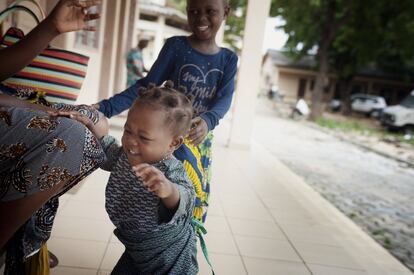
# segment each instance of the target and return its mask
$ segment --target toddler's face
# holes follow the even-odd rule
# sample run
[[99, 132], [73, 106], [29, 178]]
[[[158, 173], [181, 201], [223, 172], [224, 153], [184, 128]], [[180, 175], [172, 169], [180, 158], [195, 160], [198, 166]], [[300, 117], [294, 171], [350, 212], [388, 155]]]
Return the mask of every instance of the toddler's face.
[[122, 145], [130, 163], [133, 166], [142, 163], [147, 163], [152, 164], [158, 162], [173, 152], [175, 143], [175, 139], [170, 129], [165, 124], [166, 113], [161, 109], [155, 109], [151, 106], [137, 103], [130, 109], [124, 128], [124, 132], [122, 138]]

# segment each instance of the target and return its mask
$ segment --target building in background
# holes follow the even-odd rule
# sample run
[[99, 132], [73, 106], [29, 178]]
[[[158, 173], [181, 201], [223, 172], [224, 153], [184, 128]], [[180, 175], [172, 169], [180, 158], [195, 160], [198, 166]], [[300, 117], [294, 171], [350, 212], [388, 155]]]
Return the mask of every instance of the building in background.
[[[96, 32], [79, 31], [65, 34], [58, 37], [53, 41], [51, 45], [90, 56], [88, 70], [77, 102], [89, 104], [110, 96], [123, 90], [126, 84], [126, 56], [128, 51], [137, 44], [139, 37], [144, 36], [150, 39], [150, 44], [144, 53], [145, 66], [149, 68], [155, 60], [165, 40], [169, 37], [176, 35], [188, 35], [186, 16], [181, 12], [171, 7], [166, 6], [166, 0], [124, 0], [122, 1], [103, 1], [95, 10], [100, 12], [102, 16], [99, 20], [89, 23], [97, 28]], [[10, 26], [20, 27], [26, 34], [37, 24], [29, 15], [19, 11], [8, 17], [3, 23], [2, 30], [6, 31]], [[46, 15], [50, 12], [58, 0], [38, 0]], [[36, 6], [28, 1], [24, 1], [20, 4], [30, 8], [41, 20], [42, 17]], [[5, 9], [13, 0], [0, 1], [0, 10]]]
[[180, 35], [188, 35], [190, 32], [187, 22], [186, 15], [174, 8], [168, 6], [165, 0], [139, 0], [139, 15], [135, 25], [135, 32], [133, 43], [133, 45], [136, 45], [138, 40], [143, 37], [148, 38], [150, 42], [148, 46], [144, 51], [145, 66], [148, 68], [153, 64], [166, 39], [173, 36]]
[[[304, 98], [307, 102], [311, 103], [311, 94], [314, 88], [316, 73], [316, 62], [313, 56], [306, 56], [298, 61], [294, 61], [281, 51], [272, 50], [268, 50], [263, 59], [262, 68], [262, 75], [261, 92], [266, 93], [272, 85], [278, 86], [279, 93], [283, 95], [286, 102], [295, 102], [300, 98]], [[360, 71], [353, 79], [351, 93], [363, 93], [383, 96], [389, 105], [397, 104], [404, 98], [405, 98], [414, 87], [414, 83], [407, 83], [397, 76], [384, 73], [375, 68], [367, 68]], [[340, 93], [337, 76], [333, 73], [329, 77], [329, 89], [324, 92], [324, 101], [327, 102], [334, 98], [339, 99]]]

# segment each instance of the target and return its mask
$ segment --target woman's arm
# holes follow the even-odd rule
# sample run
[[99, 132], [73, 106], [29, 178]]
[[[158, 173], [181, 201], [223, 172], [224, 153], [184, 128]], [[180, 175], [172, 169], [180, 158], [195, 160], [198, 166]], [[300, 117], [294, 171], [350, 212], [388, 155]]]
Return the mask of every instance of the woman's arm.
[[87, 26], [87, 21], [99, 18], [99, 14], [88, 14], [86, 9], [92, 6], [99, 4], [101, 0], [90, 0], [86, 1], [72, 0], [61, 0], [47, 17], [23, 39], [13, 45], [2, 50], [0, 50], [0, 81], [6, 79], [26, 66], [44, 49], [48, 46], [49, 42], [55, 38], [59, 34], [71, 31], [84, 29], [85, 30], [95, 30], [92, 28]]

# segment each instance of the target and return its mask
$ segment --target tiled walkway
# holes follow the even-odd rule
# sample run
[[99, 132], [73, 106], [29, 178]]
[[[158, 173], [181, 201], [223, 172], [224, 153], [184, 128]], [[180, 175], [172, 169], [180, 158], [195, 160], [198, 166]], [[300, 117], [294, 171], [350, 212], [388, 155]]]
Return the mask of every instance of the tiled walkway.
[[[251, 151], [225, 148], [219, 132], [216, 136], [216, 146], [214, 152], [212, 198], [207, 223], [208, 233], [206, 239], [212, 261], [217, 275], [269, 274], [292, 275], [361, 275], [365, 274], [380, 275], [384, 274], [393, 275], [412, 274], [386, 251], [293, 173], [259, 144], [252, 143]], [[49, 247], [60, 259], [59, 267], [52, 270], [52, 274], [108, 274], [123, 251], [123, 247], [112, 233], [113, 228], [104, 209], [104, 188], [109, 174], [103, 171], [97, 171], [80, 186], [62, 198], [61, 205]], [[211, 274], [200, 252], [199, 254], [200, 274]], [[119, 136], [122, 122], [118, 122], [112, 133]]]

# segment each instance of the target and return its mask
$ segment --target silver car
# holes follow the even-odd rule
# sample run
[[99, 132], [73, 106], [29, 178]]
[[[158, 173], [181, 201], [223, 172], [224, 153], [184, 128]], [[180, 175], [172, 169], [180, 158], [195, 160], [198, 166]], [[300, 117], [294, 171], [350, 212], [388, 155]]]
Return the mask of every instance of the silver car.
[[386, 102], [384, 98], [380, 96], [364, 94], [355, 94], [351, 96], [351, 109], [354, 111], [377, 117], [381, 114], [382, 110], [387, 107], [387, 106]]

